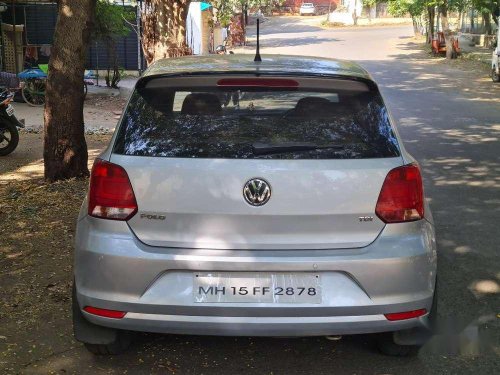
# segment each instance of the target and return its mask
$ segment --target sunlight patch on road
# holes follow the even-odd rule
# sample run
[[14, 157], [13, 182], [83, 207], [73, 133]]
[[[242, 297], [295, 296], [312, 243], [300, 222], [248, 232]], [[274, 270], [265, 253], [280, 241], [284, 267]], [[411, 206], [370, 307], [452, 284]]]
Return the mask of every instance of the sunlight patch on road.
[[[20, 167], [13, 171], [2, 174], [0, 174], [0, 185], [4, 185], [12, 181], [25, 181], [44, 177], [44, 162], [42, 158]], [[88, 149], [88, 168], [91, 169], [94, 160], [102, 151], [102, 149]]]
[[455, 158], [442, 158], [431, 161], [436, 164], [445, 164], [458, 165], [464, 163], [470, 163], [472, 160], [468, 158], [464, 158], [459, 157]]
[[432, 180], [435, 186], [467, 186], [477, 188], [500, 188], [500, 176], [497, 175], [500, 170], [500, 165], [494, 162], [476, 161], [472, 159], [463, 157], [451, 158], [439, 157], [441, 158], [429, 159], [425, 160], [425, 172]]
[[[495, 97], [494, 95], [490, 95], [490, 96], [481, 97], [465, 98], [457, 98], [457, 100], [473, 101], [477, 102], [496, 103], [500, 103], [500, 97]], [[470, 90], [465, 90], [468, 91]]]
[[487, 188], [500, 188], [500, 181], [489, 180], [475, 181], [470, 181], [463, 179], [452, 180], [448, 180], [442, 179], [444, 180], [439, 180], [435, 181], [435, 186], [458, 186], [462, 185], [474, 187]]
[[436, 80], [449, 81], [449, 77], [446, 76], [442, 74], [428, 73], [423, 73], [416, 76], [415, 79], [424, 80]]
[[11, 181], [21, 181], [30, 180], [34, 178], [39, 178], [44, 176], [44, 170], [43, 159], [39, 159], [35, 161], [23, 166], [12, 172], [9, 172], [5, 174], [0, 175], [0, 184], [2, 184]]
[[494, 280], [480, 280], [472, 283], [472, 284], [469, 288], [471, 289], [473, 293], [477, 295], [492, 294], [496, 294], [500, 293], [500, 285]]
[[457, 246], [454, 251], [456, 253], [462, 255], [466, 254], [471, 252], [471, 248], [468, 246]]

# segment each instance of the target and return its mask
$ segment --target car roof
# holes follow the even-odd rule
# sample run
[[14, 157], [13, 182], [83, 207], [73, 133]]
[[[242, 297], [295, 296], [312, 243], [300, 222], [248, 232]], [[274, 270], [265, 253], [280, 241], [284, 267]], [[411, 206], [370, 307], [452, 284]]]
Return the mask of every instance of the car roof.
[[262, 55], [262, 62], [254, 62], [254, 54], [230, 54], [226, 55], [188, 56], [178, 58], [160, 59], [153, 64], [143, 73], [143, 78], [156, 76], [175, 75], [210, 74], [214, 73], [229, 74], [234, 73], [257, 74], [261, 73], [268, 74], [308, 76], [326, 76], [359, 78], [371, 81], [370, 75], [359, 65], [353, 61], [322, 58], [317, 57], [282, 55]]

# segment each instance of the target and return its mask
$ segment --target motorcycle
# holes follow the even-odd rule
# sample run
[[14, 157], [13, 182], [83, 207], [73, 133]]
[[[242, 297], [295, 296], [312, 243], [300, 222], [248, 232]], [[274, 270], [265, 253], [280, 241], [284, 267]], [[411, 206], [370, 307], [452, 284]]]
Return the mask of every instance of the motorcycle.
[[14, 109], [10, 103], [13, 101], [15, 93], [8, 90], [6, 90], [0, 93], [0, 156], [6, 156], [15, 150], [19, 141], [19, 133], [18, 128], [24, 128], [24, 125], [16, 117], [14, 113]]
[[215, 50], [215, 53], [219, 55], [230, 54], [234, 54], [234, 52], [232, 51], [228, 51], [225, 45], [218, 45]]

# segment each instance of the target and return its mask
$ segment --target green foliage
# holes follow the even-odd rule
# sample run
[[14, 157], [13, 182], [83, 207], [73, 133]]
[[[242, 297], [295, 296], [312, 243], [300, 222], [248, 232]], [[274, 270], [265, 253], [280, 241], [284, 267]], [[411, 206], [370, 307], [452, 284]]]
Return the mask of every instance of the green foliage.
[[125, 36], [129, 34], [131, 29], [127, 25], [127, 21], [130, 22], [134, 20], [135, 16], [134, 12], [123, 6], [115, 4], [110, 0], [97, 0], [96, 7], [96, 15], [94, 20], [93, 37], [94, 39], [105, 43], [107, 50], [107, 63], [105, 80], [108, 87], [116, 88], [124, 70], [118, 67], [118, 63], [116, 47], [116, 38]]
[[[422, 15], [428, 7], [439, 6], [446, 4], [449, 11], [460, 11], [462, 12], [470, 8], [473, 8], [481, 13], [490, 13], [490, 15], [500, 1], [498, 0], [419, 0], [388, 0], [388, 11], [395, 16], [401, 16], [409, 13], [413, 17]], [[366, 0], [363, 4], [372, 5], [382, 0]]]
[[471, 5], [473, 6], [475, 10], [479, 11], [481, 13], [487, 13], [491, 14], [493, 11], [498, 5], [499, 4], [497, 0], [470, 0]]
[[376, 0], [364, 0], [363, 2], [363, 6], [367, 6], [370, 7], [376, 5], [378, 3], [384, 2], [386, 1]]
[[119, 37], [128, 35], [130, 29], [125, 22], [134, 20], [134, 12], [120, 5], [115, 5], [111, 0], [97, 0], [93, 32], [93, 37], [98, 40], [103, 41]]
[[227, 27], [234, 12], [233, 11], [234, 6], [240, 1], [236, 0], [211, 0], [210, 3], [216, 11], [217, 22], [219, 22], [222, 27]]
[[418, 17], [423, 14], [427, 7], [430, 6], [437, 5], [437, 1], [431, 0], [389, 0], [388, 5], [388, 12], [393, 15], [397, 17], [401, 17], [409, 13], [411, 17], [414, 18]]
[[270, 9], [274, 7], [283, 5], [285, 2], [285, 0], [209, 0], [210, 3], [216, 11], [216, 15], [217, 21], [224, 27], [228, 26], [231, 18], [235, 13], [241, 12], [246, 9], [249, 11], [251, 10], [264, 9]]

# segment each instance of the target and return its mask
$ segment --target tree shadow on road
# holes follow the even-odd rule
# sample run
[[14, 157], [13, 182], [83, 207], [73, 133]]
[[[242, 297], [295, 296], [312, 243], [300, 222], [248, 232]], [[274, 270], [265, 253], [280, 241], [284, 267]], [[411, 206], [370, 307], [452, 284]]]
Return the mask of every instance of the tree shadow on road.
[[36, 374], [56, 372], [87, 374], [104, 373], [155, 374], [219, 374], [223, 375], [244, 374], [374, 374], [382, 373], [407, 374], [469, 373], [473, 369], [481, 366], [480, 361], [470, 361], [468, 356], [457, 362], [456, 357], [439, 356], [422, 350], [417, 356], [405, 358], [387, 357], [377, 352], [375, 348], [374, 335], [347, 336], [338, 341], [330, 341], [322, 337], [300, 338], [269, 338], [190, 336], [149, 334], [138, 334], [128, 353], [113, 357], [97, 357], [90, 354], [78, 343], [71, 352], [49, 358], [27, 369], [26, 374]]
[[[303, 18], [285, 17], [277, 18], [279, 17], [272, 17], [269, 22], [267, 21], [260, 25], [260, 32], [261, 36], [269, 34], [283, 34], [294, 33], [315, 32], [324, 30], [321, 27], [304, 23], [309, 20]], [[256, 30], [256, 26], [252, 25], [247, 28], [247, 37], [255, 37]], [[279, 19], [279, 25], [276, 24]]]
[[[5, 186], [14, 181], [26, 181], [38, 179], [42, 179], [44, 175], [43, 148], [43, 134], [25, 133], [21, 132], [18, 148], [12, 153], [6, 156], [0, 158], [0, 186]], [[97, 135], [87, 136], [89, 167], [90, 168], [94, 160], [102, 151], [106, 147], [111, 135], [98, 136]]]
[[[260, 40], [260, 44], [261, 48], [292, 47], [290, 46], [312, 45], [324, 43], [339, 42], [343, 41], [341, 39], [329, 38], [322, 38], [315, 36], [307, 36], [309, 37], [292, 38], [294, 39], [284, 38], [271, 38], [267, 39], [263, 38]], [[247, 46], [253, 46], [255, 43], [251, 44], [247, 44]]]
[[417, 52], [392, 56], [395, 60], [362, 62], [379, 84], [390, 107], [407, 150], [419, 161], [424, 173], [426, 193], [430, 200], [436, 225], [438, 248], [439, 281], [441, 293], [440, 312], [446, 316], [460, 316], [471, 320], [490, 315], [496, 311], [500, 290], [500, 275], [498, 271], [498, 249], [500, 245], [497, 227], [500, 212], [500, 88], [476, 72], [470, 72]]

